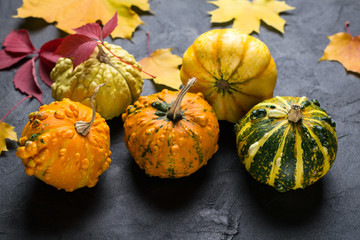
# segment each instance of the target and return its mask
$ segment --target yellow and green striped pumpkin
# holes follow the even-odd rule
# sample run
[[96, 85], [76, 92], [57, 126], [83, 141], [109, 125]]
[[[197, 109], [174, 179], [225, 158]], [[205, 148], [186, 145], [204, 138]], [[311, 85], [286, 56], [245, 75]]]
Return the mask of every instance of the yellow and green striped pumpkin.
[[309, 101], [306, 97], [276, 97], [265, 101], [256, 105], [235, 125], [236, 141], [238, 149], [238, 154], [246, 169], [256, 180], [274, 187], [277, 191], [284, 192], [293, 189], [304, 188], [314, 183], [326, 174], [334, 162], [337, 150], [337, 137], [335, 129], [335, 124], [316, 100]]

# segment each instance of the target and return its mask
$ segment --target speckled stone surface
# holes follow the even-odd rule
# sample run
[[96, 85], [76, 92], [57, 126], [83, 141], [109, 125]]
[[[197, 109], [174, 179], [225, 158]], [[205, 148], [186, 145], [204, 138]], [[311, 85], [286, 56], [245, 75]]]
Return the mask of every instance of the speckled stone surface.
[[[219, 150], [205, 167], [190, 177], [174, 180], [165, 180], [147, 177], [134, 162], [124, 144], [121, 118], [110, 120], [111, 135], [112, 165], [101, 177], [97, 187], [81, 189], [71, 193], [56, 190], [33, 177], [26, 176], [21, 160], [15, 156], [16, 142], [7, 141], [8, 151], [0, 155], [0, 239], [211, 239], [357, 239], [360, 233], [360, 141], [360, 75], [346, 72], [338, 62], [318, 62], [329, 41], [327, 37], [335, 33], [345, 31], [344, 22], [351, 21], [350, 30], [355, 35], [360, 35], [360, 2], [356, 0], [304, 0], [300, 1], [288, 0], [287, 3], [297, 9], [280, 15], [287, 21], [284, 34], [280, 34], [265, 25], [260, 26], [260, 34], [252, 34], [267, 44], [277, 65], [278, 80], [274, 95], [304, 96], [317, 99], [337, 123], [338, 143], [338, 153], [334, 165], [323, 179], [304, 190], [291, 191], [282, 194], [265, 185], [255, 182], [244, 169], [237, 155], [232, 123], [220, 122]], [[181, 56], [198, 35], [211, 29], [231, 27], [231, 24], [211, 24], [208, 12], [217, 8], [203, 0], [149, 0], [153, 14], [140, 12], [144, 25], [138, 27], [131, 41], [120, 39], [113, 41], [134, 55], [137, 60], [147, 57], [146, 32], [150, 32], [150, 48], [154, 50], [160, 48], [173, 48], [173, 53]], [[20, 0], [2, 0], [0, 4], [0, 36], [1, 42], [11, 30], [21, 28], [29, 30], [32, 41], [37, 49], [45, 42], [65, 35], [53, 26], [40, 19], [16, 19], [11, 17], [22, 4]], [[14, 89], [12, 79], [19, 65], [13, 68], [0, 71], [0, 117], [24, 96]], [[40, 105], [36, 100], [27, 100], [14, 110], [4, 121], [16, 127], [19, 136], [27, 120], [28, 113], [38, 109]], [[142, 95], [148, 95], [160, 89], [146, 79]], [[46, 104], [53, 101], [50, 88], [40, 82]]]

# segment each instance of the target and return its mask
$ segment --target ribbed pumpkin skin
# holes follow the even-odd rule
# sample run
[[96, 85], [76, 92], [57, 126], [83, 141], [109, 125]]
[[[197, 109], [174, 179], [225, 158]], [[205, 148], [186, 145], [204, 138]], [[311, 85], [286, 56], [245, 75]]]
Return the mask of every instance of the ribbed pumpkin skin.
[[139, 166], [150, 176], [157, 176], [163, 178], [178, 178], [190, 175], [207, 163], [209, 158], [217, 151], [218, 147], [217, 143], [218, 139], [219, 129], [218, 121], [214, 112], [210, 105], [204, 100], [202, 94], [187, 93], [182, 101], [181, 106], [183, 119], [174, 122], [167, 118], [166, 114], [171, 105], [175, 101], [178, 92], [163, 90], [162, 92], [147, 96], [140, 97], [138, 101], [128, 107], [126, 112], [122, 116], [124, 123], [124, 130], [125, 132], [124, 141], [131, 155]]
[[70, 192], [85, 186], [92, 187], [96, 185], [99, 175], [103, 173], [109, 166], [111, 162], [110, 139], [110, 133], [109, 128], [104, 119], [97, 112], [94, 123], [91, 128], [89, 134], [85, 137], [77, 133], [74, 126], [75, 122], [80, 121], [90, 121], [92, 114], [92, 110], [88, 107], [84, 105], [65, 98], [62, 101], [40, 106], [39, 111], [29, 114], [29, 121], [24, 128], [19, 142], [20, 146], [17, 150], [17, 156], [22, 159], [22, 163], [26, 167], [25, 171], [29, 176], [33, 175], [46, 183], [59, 189], [63, 189]]
[[207, 100], [214, 109], [219, 120], [226, 120], [235, 123], [243, 116], [256, 104], [262, 101], [273, 97], [273, 91], [276, 84], [277, 74], [275, 63], [266, 45], [258, 39], [243, 33], [235, 29], [215, 29], [200, 35], [190, 47], [186, 51], [183, 56], [183, 61], [181, 69], [181, 78], [184, 85], [190, 77], [195, 77], [198, 79], [197, 83], [192, 87], [191, 92], [202, 92]]
[[[314, 183], [326, 174], [334, 162], [337, 150], [337, 137], [335, 129], [335, 124], [327, 114], [320, 106], [316, 100], [309, 101], [306, 97], [276, 97], [271, 99], [263, 101], [252, 108], [248, 114], [235, 127], [236, 137], [236, 141], [240, 158], [246, 169], [256, 180], [274, 187], [278, 191], [283, 192], [293, 189], [304, 188]], [[296, 123], [289, 121], [288, 114], [292, 104], [297, 104], [302, 106], [303, 119]]]

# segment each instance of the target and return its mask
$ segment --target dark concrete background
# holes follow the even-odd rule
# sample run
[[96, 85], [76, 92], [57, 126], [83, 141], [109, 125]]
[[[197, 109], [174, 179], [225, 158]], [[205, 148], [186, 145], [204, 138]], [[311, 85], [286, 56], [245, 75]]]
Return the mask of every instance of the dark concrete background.
[[[9, 151], [0, 155], [0, 239], [357, 239], [360, 233], [360, 145], [358, 140], [360, 125], [360, 75], [346, 72], [338, 62], [318, 62], [329, 41], [326, 36], [345, 31], [344, 22], [351, 21], [350, 29], [353, 35], [360, 35], [360, 2], [356, 0], [304, 0], [300, 1], [288, 0], [287, 4], [297, 8], [281, 15], [287, 22], [284, 35], [280, 34], [263, 24], [258, 35], [252, 34], [267, 44], [277, 65], [278, 80], [274, 95], [306, 96], [317, 99], [337, 123], [339, 149], [335, 163], [326, 176], [318, 182], [304, 190], [293, 191], [282, 194], [265, 185], [255, 182], [244, 169], [237, 156], [232, 124], [221, 121], [219, 150], [206, 166], [192, 176], [176, 180], [165, 180], [147, 177], [136, 165], [124, 145], [122, 122], [120, 118], [109, 121], [111, 135], [112, 165], [101, 177], [97, 187], [81, 189], [71, 193], [56, 190], [33, 177], [26, 176], [20, 160], [15, 155], [17, 143], [7, 140]], [[146, 32], [150, 32], [150, 46], [152, 50], [173, 47], [173, 53], [181, 56], [198, 35], [211, 29], [231, 27], [231, 24], [211, 24], [207, 12], [217, 8], [205, 1], [195, 0], [149, 0], [153, 14], [140, 13], [145, 24], [138, 27], [131, 41], [120, 39], [114, 41], [134, 55], [137, 60], [147, 57]], [[21, 0], [1, 0], [0, 5], [0, 36], [1, 42], [11, 30], [23, 28], [29, 30], [32, 42], [38, 50], [44, 42], [66, 35], [40, 19], [16, 19], [11, 17], [22, 4]], [[25, 95], [15, 90], [12, 81], [17, 67], [0, 71], [0, 118]], [[26, 100], [4, 120], [15, 127], [19, 137], [30, 112], [38, 109], [40, 105], [37, 100]], [[148, 95], [158, 90], [151, 81], [145, 80], [143, 95]], [[40, 82], [46, 105], [52, 101], [51, 90]]]

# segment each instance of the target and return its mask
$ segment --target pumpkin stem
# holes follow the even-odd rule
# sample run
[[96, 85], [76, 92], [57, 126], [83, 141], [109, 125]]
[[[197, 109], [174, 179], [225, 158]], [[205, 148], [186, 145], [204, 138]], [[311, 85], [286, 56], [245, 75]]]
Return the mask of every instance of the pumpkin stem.
[[189, 80], [182, 90], [181, 90], [176, 99], [170, 108], [169, 113], [168, 111], [167, 116], [171, 121], [175, 122], [182, 119], [181, 108], [181, 103], [184, 97], [190, 88], [195, 84], [196, 80], [196, 78], [194, 77], [190, 79]]
[[292, 122], [296, 123], [301, 120], [303, 116], [301, 108], [301, 106], [297, 104], [293, 104], [292, 103], [291, 108], [288, 113], [288, 120]]
[[227, 81], [223, 80], [218, 80], [216, 86], [217, 87], [220, 89], [221, 89], [225, 91], [229, 89], [229, 83]]
[[102, 63], [108, 64], [112, 66], [112, 64], [111, 64], [109, 56], [105, 53], [104, 49], [98, 44], [97, 47], [99, 51], [96, 58]]
[[[99, 51], [97, 55], [97, 59], [102, 63], [108, 64], [109, 65], [115, 69], [115, 70], [121, 74], [121, 75], [125, 80], [128, 84], [128, 81], [126, 77], [121, 70], [111, 63], [109, 56], [106, 53], [103, 48], [99, 45], [97, 45]], [[107, 49], [108, 50], [110, 51], [111, 50]]]
[[92, 119], [88, 122], [81, 121], [77, 121], [74, 125], [77, 132], [83, 136], [87, 136], [93, 123], [95, 119], [96, 113], [94, 105], [94, 100], [100, 88], [101, 87], [105, 85], [105, 83], [101, 84], [99, 84], [95, 89], [93, 94], [90, 99], [90, 102], [92, 110]]

